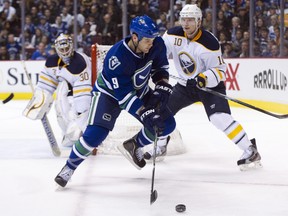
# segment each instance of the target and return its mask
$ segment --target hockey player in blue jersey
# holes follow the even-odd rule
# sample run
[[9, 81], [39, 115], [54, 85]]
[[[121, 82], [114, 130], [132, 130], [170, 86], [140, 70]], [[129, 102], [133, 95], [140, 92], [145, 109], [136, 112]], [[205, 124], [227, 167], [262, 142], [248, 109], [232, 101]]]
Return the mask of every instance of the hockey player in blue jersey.
[[[168, 60], [166, 54], [166, 48], [163, 40], [159, 35], [156, 25], [149, 16], [144, 15], [136, 17], [131, 21], [130, 28], [130, 36], [115, 44], [108, 52], [104, 60], [104, 66], [101, 74], [99, 74], [93, 90], [94, 95], [92, 99], [88, 125], [82, 136], [74, 145], [70, 155], [65, 165], [55, 179], [60, 186], [65, 187], [75, 170], [91, 153], [93, 149], [101, 144], [105, 139], [110, 131], [112, 131], [116, 120], [122, 110], [126, 111], [140, 121], [144, 127], [133, 137], [117, 147], [120, 151], [136, 168], [140, 169], [144, 167], [146, 163], [144, 157], [148, 159], [152, 156], [153, 152], [143, 152], [141, 147], [149, 144], [154, 141], [156, 133], [158, 137], [156, 154], [157, 156], [166, 153], [166, 147], [169, 140], [169, 135], [175, 128], [176, 124], [172, 113], [168, 110], [166, 105], [169, 97], [172, 92], [172, 87], [168, 82]], [[155, 85], [154, 91], [149, 87], [148, 83], [151, 78]]]

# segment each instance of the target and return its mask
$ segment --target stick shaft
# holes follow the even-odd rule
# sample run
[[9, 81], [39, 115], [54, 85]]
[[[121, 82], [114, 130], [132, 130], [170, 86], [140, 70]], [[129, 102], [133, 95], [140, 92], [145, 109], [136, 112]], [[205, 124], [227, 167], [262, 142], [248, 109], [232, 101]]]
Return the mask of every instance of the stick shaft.
[[[55, 137], [49, 121], [47, 115], [45, 114], [41, 120], [41, 122], [42, 124], [50, 145], [52, 152], [54, 156], [59, 157], [61, 154], [61, 152], [58, 145], [57, 141]], [[25, 62], [23, 60], [22, 62], [23, 66], [25, 74], [26, 74], [29, 84], [31, 88], [32, 92], [34, 92], [34, 87], [32, 83], [31, 78], [28, 73]]]
[[152, 172], [151, 187], [150, 202], [151, 206], [156, 200], [158, 195], [156, 190], [154, 190], [155, 175], [155, 171], [156, 157], [157, 144], [158, 136], [158, 131], [156, 128], [155, 132], [156, 132], [154, 143], [153, 152], [153, 167]]
[[[223, 98], [227, 100], [229, 100], [242, 105], [260, 112], [271, 116], [279, 119], [283, 119], [288, 118], [288, 114], [281, 115], [270, 112], [266, 110], [260, 108], [247, 103], [234, 98], [233, 98], [221, 93], [208, 88], [199, 88], [202, 90], [209, 93], [219, 97]], [[170, 74], [169, 76], [174, 79], [183, 81], [187, 81], [184, 79]]]

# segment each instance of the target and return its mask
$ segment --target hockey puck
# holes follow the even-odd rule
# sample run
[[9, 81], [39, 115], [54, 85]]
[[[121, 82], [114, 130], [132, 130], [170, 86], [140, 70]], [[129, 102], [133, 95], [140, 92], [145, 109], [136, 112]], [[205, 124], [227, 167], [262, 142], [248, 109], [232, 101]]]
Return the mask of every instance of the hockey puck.
[[186, 211], [186, 206], [183, 204], [178, 204], [177, 206], [176, 204], [175, 210], [180, 213], [181, 213]]

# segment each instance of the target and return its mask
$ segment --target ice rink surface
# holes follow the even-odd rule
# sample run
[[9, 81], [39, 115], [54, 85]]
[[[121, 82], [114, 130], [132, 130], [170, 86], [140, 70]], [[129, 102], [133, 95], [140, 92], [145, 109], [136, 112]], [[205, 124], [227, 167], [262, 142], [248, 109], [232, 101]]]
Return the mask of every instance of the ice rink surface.
[[[259, 151], [262, 157], [263, 169], [241, 172], [235, 163], [243, 153], [219, 131], [209, 123], [201, 105], [195, 105], [183, 110], [176, 116], [177, 127], [180, 131], [188, 152], [184, 154], [173, 156], [167, 156], [165, 160], [156, 164], [155, 188], [158, 192], [158, 200], [150, 207], [150, 197], [152, 164], [148, 163], [140, 172], [121, 155], [101, 155], [90, 157], [79, 166], [64, 190], [57, 190], [54, 178], [65, 163], [69, 150], [62, 147], [63, 156], [59, 158], [53, 157], [40, 121], [33, 121], [22, 117], [22, 112], [28, 101], [12, 101], [4, 105], [0, 105], [0, 176], [0, 215], [5, 216], [170, 216], [176, 215], [208, 216], [288, 216], [288, 143], [287, 139], [288, 119], [279, 120], [253, 110], [232, 107], [232, 114], [242, 125], [247, 132], [250, 138], [256, 138]], [[61, 139], [61, 134], [56, 122], [54, 106], [48, 116], [59, 144]], [[184, 203], [187, 209], [186, 213], [177, 213], [174, 206], [180, 203]]]

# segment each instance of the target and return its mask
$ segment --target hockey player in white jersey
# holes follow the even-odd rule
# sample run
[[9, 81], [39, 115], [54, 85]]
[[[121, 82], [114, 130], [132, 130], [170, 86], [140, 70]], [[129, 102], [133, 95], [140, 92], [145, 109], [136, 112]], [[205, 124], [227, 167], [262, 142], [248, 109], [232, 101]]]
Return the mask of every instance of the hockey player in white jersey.
[[242, 126], [232, 117], [228, 101], [201, 90], [201, 88], [209, 88], [226, 95], [226, 89], [224, 83], [225, 79], [226, 65], [222, 57], [221, 49], [218, 41], [213, 34], [201, 28], [202, 16], [201, 8], [194, 4], [186, 4], [180, 12], [180, 22], [181, 26], [174, 27], [168, 30], [163, 36], [167, 49], [167, 55], [172, 54], [176, 69], [180, 78], [177, 83], [173, 88], [173, 92], [169, 99], [168, 106], [174, 114], [183, 108], [200, 101], [204, 104], [205, 110], [210, 122], [217, 128], [226, 134], [227, 137], [237, 145], [240, 149], [244, 151], [237, 163], [241, 170], [245, 169], [249, 166], [257, 167], [262, 166], [260, 162], [261, 158], [256, 146], [255, 139], [249, 140], [247, 135]]
[[62, 145], [67, 146], [72, 146], [79, 138], [82, 133], [86, 128], [91, 100], [91, 93], [92, 87], [91, 82], [91, 62], [89, 57], [83, 53], [78, 52], [73, 49], [72, 37], [64, 34], [60, 34], [55, 41], [56, 54], [48, 57], [40, 74], [39, 79], [32, 98], [26, 107], [23, 113], [25, 116], [33, 120], [40, 119], [49, 112], [53, 101], [53, 93], [57, 90], [55, 106], [58, 123], [63, 133]]

